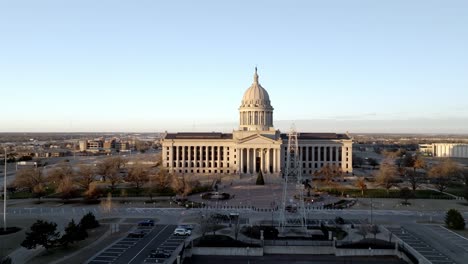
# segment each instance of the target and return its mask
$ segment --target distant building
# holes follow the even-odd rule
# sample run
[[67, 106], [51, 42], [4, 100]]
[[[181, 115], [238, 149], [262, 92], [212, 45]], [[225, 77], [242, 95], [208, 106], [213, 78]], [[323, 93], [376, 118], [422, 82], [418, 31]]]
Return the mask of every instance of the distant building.
[[79, 143], [79, 147], [80, 151], [97, 152], [103, 151], [104, 147], [104, 141], [100, 139], [96, 139], [92, 140], [80, 140]]
[[433, 156], [438, 157], [451, 157], [464, 158], [468, 158], [468, 144], [458, 143], [434, 143], [433, 146]]
[[419, 152], [420, 152], [424, 155], [429, 156], [433, 156], [433, 144], [419, 144]]
[[[286, 164], [288, 141], [288, 135], [276, 130], [273, 125], [273, 111], [268, 92], [259, 84], [257, 72], [255, 70], [254, 81], [244, 94], [239, 110], [239, 129], [229, 133], [168, 133], [162, 141], [163, 166], [173, 173], [185, 173], [199, 175], [224, 175], [228, 174], [247, 175], [255, 175], [261, 170], [266, 178], [280, 178]], [[310, 175], [324, 166], [331, 166], [346, 173], [352, 173], [352, 138], [347, 134], [325, 133], [298, 133], [299, 152], [303, 175]]]
[[114, 138], [112, 139], [108, 140], [107, 139], [104, 143], [103, 147], [104, 149], [109, 151], [115, 149], [116, 141]]

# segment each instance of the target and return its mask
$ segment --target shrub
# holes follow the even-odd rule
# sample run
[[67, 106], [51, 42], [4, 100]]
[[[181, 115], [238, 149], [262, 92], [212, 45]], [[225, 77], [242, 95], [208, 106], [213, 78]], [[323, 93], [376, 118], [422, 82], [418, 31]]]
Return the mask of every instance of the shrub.
[[56, 246], [59, 241], [59, 237], [60, 233], [57, 230], [57, 224], [53, 222], [49, 222], [40, 220], [38, 220], [30, 227], [30, 232], [26, 232], [26, 236], [25, 240], [20, 245], [28, 249], [33, 249], [39, 246], [43, 246], [47, 250]]
[[90, 229], [94, 228], [99, 227], [100, 224], [99, 223], [96, 219], [93, 213], [89, 212], [88, 214], [84, 215], [80, 221], [79, 225], [84, 229]]
[[256, 184], [257, 185], [263, 185], [265, 184], [262, 171], [260, 170], [257, 177]]
[[277, 239], [278, 237], [278, 231], [275, 227], [269, 226], [250, 226], [242, 228], [242, 232], [243, 234], [249, 237], [260, 239], [261, 232], [259, 231], [263, 230], [264, 239], [268, 240], [269, 239]]
[[463, 217], [459, 211], [455, 209], [450, 209], [447, 213], [445, 219], [446, 226], [451, 229], [459, 230], [463, 230], [465, 227], [465, 221]]

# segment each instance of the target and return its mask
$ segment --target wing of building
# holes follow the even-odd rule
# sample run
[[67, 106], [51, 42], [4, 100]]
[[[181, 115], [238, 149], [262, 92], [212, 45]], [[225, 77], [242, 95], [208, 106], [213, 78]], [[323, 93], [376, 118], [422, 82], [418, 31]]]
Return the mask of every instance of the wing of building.
[[[252, 85], [245, 91], [239, 110], [239, 129], [230, 133], [168, 133], [162, 141], [163, 166], [172, 173], [203, 175], [211, 175], [215, 174], [226, 175], [232, 174], [241, 175], [256, 175], [260, 169], [265, 175], [279, 177], [284, 169], [288, 142], [288, 136], [275, 129], [273, 125], [273, 109], [268, 92], [260, 84], [256, 68]], [[325, 133], [307, 133], [298, 133], [299, 153], [302, 161], [303, 175], [309, 175], [327, 165], [339, 168], [344, 172], [352, 173], [352, 140], [347, 134]]]

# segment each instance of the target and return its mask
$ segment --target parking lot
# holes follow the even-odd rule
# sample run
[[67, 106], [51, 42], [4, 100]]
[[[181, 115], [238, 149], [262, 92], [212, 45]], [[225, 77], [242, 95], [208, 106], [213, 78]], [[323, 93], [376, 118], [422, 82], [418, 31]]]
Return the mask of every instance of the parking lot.
[[442, 226], [438, 225], [427, 225], [432, 231], [439, 235], [448, 239], [452, 242], [458, 246], [462, 248], [467, 252], [468, 252], [468, 239], [465, 238]]
[[155, 225], [154, 227], [150, 226], [138, 226], [130, 232], [136, 236], [141, 233], [144, 237], [131, 237], [127, 236], [120, 239], [91, 258], [87, 263], [92, 264], [106, 264], [113, 263], [117, 264], [144, 263], [162, 263], [161, 259], [153, 258], [149, 257], [151, 251], [157, 248], [161, 248], [171, 253], [184, 241], [185, 237], [174, 237], [173, 234], [176, 225]]
[[[164, 242], [159, 245], [158, 248], [167, 252], [172, 252], [183, 243], [186, 238], [186, 237], [181, 236], [177, 236], [171, 235], [171, 236], [167, 238]], [[144, 261], [144, 263], [163, 263], [166, 258], [150, 257], [149, 253], [147, 257]]]
[[447, 256], [443, 254], [425, 242], [414, 234], [410, 232], [405, 228], [387, 227], [387, 229], [414, 249], [418, 252], [433, 264], [455, 264], [457, 263]]

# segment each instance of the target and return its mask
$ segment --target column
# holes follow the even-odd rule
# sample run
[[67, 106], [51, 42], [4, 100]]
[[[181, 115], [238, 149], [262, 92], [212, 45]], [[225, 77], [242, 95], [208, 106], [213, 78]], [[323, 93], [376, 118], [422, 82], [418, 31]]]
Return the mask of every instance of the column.
[[[218, 153], [217, 166], [218, 168], [222, 168], [220, 166], [221, 154], [220, 149], [222, 148], [219, 146], [217, 146]], [[224, 157], [224, 154], [223, 155]]]
[[339, 148], [337, 145], [335, 148], [335, 155], [336, 165], [338, 165], [340, 161], [339, 160], [339, 152], [338, 154], [339, 150]]
[[311, 149], [311, 157], [312, 167], [315, 168], [315, 146], [312, 146]]
[[267, 173], [271, 173], [270, 168], [270, 150], [272, 149], [268, 148], [266, 151], [266, 171]]
[[211, 152], [210, 150], [211, 158], [211, 169], [215, 168], [214, 167], [214, 146], [211, 146]]
[[208, 168], [208, 156], [209, 158], [208, 154], [209, 152], [208, 150], [208, 146], [205, 146], [205, 168]]
[[198, 152], [197, 154], [198, 150], [199, 147], [198, 146], [194, 146], [194, 167], [198, 168], [199, 167], [197, 163], [198, 161], [197, 162], [198, 156]]
[[187, 146], [187, 165], [188, 163], [187, 167], [190, 168], [191, 168], [191, 146]]
[[278, 153], [277, 149], [273, 149], [273, 171], [274, 173], [278, 172], [277, 167], [278, 160], [277, 157], [277, 151]]
[[237, 150], [237, 160], [238, 170], [239, 174], [242, 173], [242, 150], [243, 149], [239, 148]]
[[249, 174], [251, 173], [250, 168], [250, 148], [247, 148], [246, 150], [247, 154], [246, 152], [247, 164], [247, 173]]
[[309, 146], [306, 146], [305, 149], [305, 157], [306, 165], [309, 161]]
[[263, 148], [259, 149], [260, 153], [259, 151], [260, 161], [261, 159], [260, 165], [260, 169], [263, 173], [265, 170], [265, 153]]
[[323, 151], [323, 158], [325, 162], [327, 161], [328, 153], [328, 146], [324, 146]]
[[179, 166], [180, 153], [179, 146], [176, 146], [176, 167], [180, 167]]

